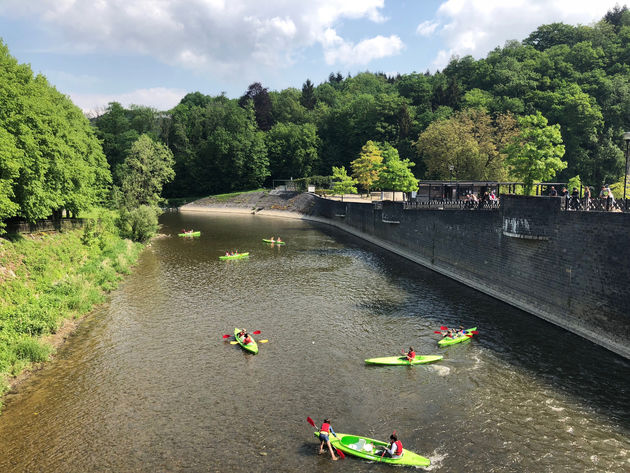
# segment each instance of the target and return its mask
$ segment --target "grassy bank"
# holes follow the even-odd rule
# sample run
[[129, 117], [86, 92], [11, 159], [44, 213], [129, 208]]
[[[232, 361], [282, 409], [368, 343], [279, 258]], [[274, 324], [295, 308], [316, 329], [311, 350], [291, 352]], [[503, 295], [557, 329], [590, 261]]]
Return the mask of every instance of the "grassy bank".
[[79, 317], [90, 311], [95, 305], [104, 301], [107, 293], [115, 288], [123, 275], [128, 273], [143, 246], [120, 238], [113, 224], [113, 215], [103, 217], [98, 223], [94, 221], [81, 230], [13, 236], [0, 239], [0, 394], [7, 390], [9, 379], [19, 374], [33, 363], [46, 361], [54, 349], [41, 340], [48, 335], [55, 334], [65, 319]]

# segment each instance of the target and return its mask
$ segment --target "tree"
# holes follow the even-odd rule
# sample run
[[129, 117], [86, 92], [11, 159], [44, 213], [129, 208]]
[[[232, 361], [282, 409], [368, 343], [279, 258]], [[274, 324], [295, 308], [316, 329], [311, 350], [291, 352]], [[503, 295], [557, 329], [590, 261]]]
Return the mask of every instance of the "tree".
[[352, 170], [352, 176], [363, 189], [369, 194], [370, 190], [377, 181], [383, 159], [382, 152], [377, 145], [377, 144], [372, 141], [366, 141], [368, 142], [364, 145], [358, 158], [351, 162]]
[[332, 166], [333, 177], [332, 175], [333, 183], [332, 187], [333, 193], [341, 195], [343, 201], [343, 195], [348, 194], [357, 194], [357, 189], [356, 187], [357, 181], [349, 176], [348, 175], [345, 167], [336, 167]]
[[246, 103], [250, 101], [253, 102], [255, 113], [256, 121], [260, 130], [267, 131], [271, 128], [273, 124], [271, 100], [269, 96], [268, 89], [263, 87], [261, 83], [257, 82], [250, 85], [246, 93], [239, 100], [239, 104], [241, 107], [245, 107]]
[[315, 126], [309, 123], [302, 125], [287, 123], [277, 123], [265, 136], [265, 141], [269, 162], [269, 167], [272, 177], [277, 178], [293, 177], [298, 178], [310, 176], [316, 164], [318, 157], [319, 140]]
[[384, 158], [383, 166], [379, 174], [377, 184], [382, 190], [388, 190], [406, 192], [418, 191], [418, 181], [410, 170], [416, 164], [407, 159], [401, 160], [396, 149], [392, 147], [389, 143], [384, 143], [380, 146], [383, 152]]
[[307, 109], [312, 110], [315, 106], [317, 101], [314, 92], [314, 85], [308, 78], [304, 84], [303, 83], [300, 101], [301, 105]]
[[507, 178], [507, 171], [504, 164], [505, 156], [503, 148], [516, 133], [516, 120], [510, 115], [499, 115], [493, 119], [484, 109], [469, 109], [458, 113], [450, 119], [433, 122], [419, 137], [416, 143], [417, 151], [424, 161], [427, 171], [427, 177], [438, 179], [495, 180], [499, 181]]
[[132, 146], [129, 155], [120, 168], [120, 189], [122, 196], [122, 208], [132, 209], [142, 205], [157, 206], [159, 202], [162, 189], [164, 184], [171, 181], [175, 175], [173, 168], [174, 161], [172, 152], [166, 146], [155, 142], [147, 135], [141, 135]]
[[561, 160], [565, 152], [560, 131], [559, 124], [548, 126], [548, 120], [538, 111], [536, 114], [518, 118], [520, 131], [506, 148], [507, 154], [507, 162], [511, 169], [511, 174], [524, 182], [524, 192], [527, 196], [532, 189], [534, 181], [545, 181], [555, 176], [557, 172], [567, 167], [567, 163]]
[[3, 220], [17, 214], [19, 210], [19, 206], [14, 200], [15, 195], [13, 190], [14, 180], [18, 177], [19, 173], [21, 157], [21, 152], [17, 147], [15, 141], [15, 137], [0, 125], [0, 223], [0, 233], [2, 233], [4, 226]]

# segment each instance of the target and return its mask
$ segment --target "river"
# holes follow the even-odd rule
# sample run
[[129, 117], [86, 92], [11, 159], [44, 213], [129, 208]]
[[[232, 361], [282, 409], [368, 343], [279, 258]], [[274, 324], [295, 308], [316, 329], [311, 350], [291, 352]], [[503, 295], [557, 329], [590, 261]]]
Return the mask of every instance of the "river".
[[[349, 457], [333, 463], [328, 455], [316, 455], [318, 443], [305, 419], [330, 417], [336, 431], [386, 439], [394, 429], [405, 447], [432, 460], [431, 472], [630, 472], [630, 362], [579, 337], [331, 227], [303, 221], [247, 215], [169, 213], [162, 216], [163, 232], [171, 236], [156, 240], [142, 255], [134, 271], [111, 296], [111, 302], [91, 314], [49, 364], [7, 397], [0, 421], [0, 472], [310, 472], [386, 472], [393, 467]], [[419, 354], [444, 354], [439, 363], [409, 367], [365, 366], [364, 358], [393, 355], [412, 345]], [[470, 341], [439, 350], [435, 331], [440, 325], [478, 327], [479, 333]], [[263, 331], [257, 338], [266, 340], [256, 357], [222, 339], [237, 327]], [[217, 258], [230, 248], [251, 252], [248, 260], [221, 261]], [[191, 239], [173, 236], [182, 228], [201, 229], [202, 237]], [[288, 243], [283, 247], [265, 245], [261, 239], [279, 235]]]

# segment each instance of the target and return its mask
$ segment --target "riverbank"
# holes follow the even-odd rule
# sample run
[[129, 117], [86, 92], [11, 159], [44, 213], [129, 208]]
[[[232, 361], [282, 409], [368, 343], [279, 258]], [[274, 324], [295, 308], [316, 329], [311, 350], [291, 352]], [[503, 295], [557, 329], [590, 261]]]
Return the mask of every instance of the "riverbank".
[[105, 301], [107, 293], [115, 289], [124, 275], [129, 273], [143, 246], [120, 238], [109, 219], [104, 219], [101, 223], [89, 225], [82, 229], [60, 232], [41, 232], [25, 235], [12, 235], [0, 240], [0, 395], [15, 387], [31, 372], [36, 370], [53, 356], [56, 350], [76, 328], [82, 319], [98, 305]]

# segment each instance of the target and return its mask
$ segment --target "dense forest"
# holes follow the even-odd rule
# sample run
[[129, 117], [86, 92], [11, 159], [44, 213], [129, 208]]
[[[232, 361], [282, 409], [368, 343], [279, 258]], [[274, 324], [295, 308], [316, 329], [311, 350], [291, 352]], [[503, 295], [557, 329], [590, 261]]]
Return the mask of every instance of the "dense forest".
[[624, 172], [624, 146], [621, 134], [630, 128], [630, 13], [625, 5], [609, 11], [601, 21], [589, 26], [574, 26], [558, 23], [541, 26], [522, 41], [510, 41], [478, 61], [471, 57], [453, 58], [444, 70], [434, 73], [415, 73], [389, 77], [381, 73], [363, 72], [352, 77], [331, 73], [327, 82], [315, 86], [308, 78], [300, 90], [291, 88], [276, 92], [254, 82], [239, 99], [190, 93], [173, 109], [164, 113], [138, 106], [125, 109], [115, 102], [94, 123], [112, 170], [119, 166], [135, 138], [144, 132], [168, 146], [174, 155], [176, 178], [164, 189], [169, 196], [200, 195], [257, 187], [273, 180], [332, 174], [332, 167], [350, 167], [368, 141], [392, 145], [402, 158], [416, 164], [413, 173], [419, 179], [468, 179], [521, 180], [510, 163], [507, 148], [519, 130], [520, 118], [541, 114], [551, 126], [559, 125], [566, 166], [554, 178], [565, 183], [576, 176], [589, 185], [617, 182]]
[[[352, 77], [332, 72], [327, 81], [316, 86], [307, 78], [301, 88], [272, 91], [255, 82], [238, 98], [189, 93], [172, 110], [160, 111], [138, 105], [125, 108], [115, 101], [90, 123], [72, 103], [26, 65], [19, 65], [0, 42], [0, 222], [14, 216], [31, 220], [52, 215], [64, 209], [74, 214], [100, 201], [122, 209], [130, 225], [142, 216], [132, 215], [140, 206], [155, 207], [160, 197], [197, 196], [268, 186], [272, 180], [321, 176], [346, 175], [346, 167], [358, 179], [358, 168], [373, 152], [372, 163], [391, 170], [397, 167], [419, 179], [536, 180], [577, 181], [593, 186], [620, 181], [624, 174], [624, 144], [621, 133], [630, 129], [630, 11], [624, 6], [609, 11], [599, 22], [587, 26], [558, 23], [541, 26], [522, 41], [509, 41], [478, 61], [471, 57], [453, 58], [443, 71], [390, 76], [365, 71]], [[361, 188], [409, 181], [409, 176], [374, 181], [357, 179]], [[541, 143], [545, 142], [529, 157], [523, 154], [524, 143]], [[544, 173], [530, 173], [545, 158]]]

